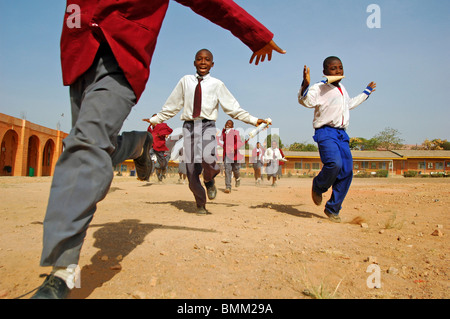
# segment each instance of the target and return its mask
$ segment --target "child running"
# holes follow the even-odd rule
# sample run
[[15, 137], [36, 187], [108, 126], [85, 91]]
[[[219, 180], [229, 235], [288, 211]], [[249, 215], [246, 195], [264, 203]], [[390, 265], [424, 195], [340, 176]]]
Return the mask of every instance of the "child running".
[[[196, 53], [194, 63], [196, 74], [184, 76], [178, 83], [159, 113], [150, 119], [150, 123], [160, 123], [174, 117], [182, 108], [181, 120], [184, 120], [183, 129], [185, 160], [189, 187], [194, 195], [197, 207], [197, 214], [202, 215], [207, 214], [206, 207], [206, 194], [210, 200], [215, 199], [217, 192], [214, 179], [220, 170], [216, 162], [216, 128], [215, 123], [218, 116], [219, 103], [225, 113], [235, 119], [257, 126], [267, 121], [252, 116], [246, 111], [242, 109], [237, 101], [226, 87], [223, 82], [211, 76], [210, 71], [214, 64], [212, 53], [206, 49], [201, 49]], [[200, 174], [203, 174], [203, 180], [206, 187], [206, 192], [200, 180]]]
[[353, 173], [353, 162], [349, 144], [349, 137], [346, 130], [349, 124], [349, 111], [362, 103], [375, 91], [376, 83], [371, 82], [362, 93], [351, 99], [345, 88], [340, 82], [344, 75], [343, 64], [338, 57], [332, 56], [325, 59], [323, 63], [323, 73], [328, 79], [310, 86], [310, 69], [304, 66], [302, 86], [298, 94], [298, 100], [300, 104], [308, 108], [314, 108], [314, 115], [313, 126], [315, 130], [314, 141], [318, 144], [321, 160], [323, 164], [321, 172], [313, 179], [312, 190], [312, 198], [314, 203], [319, 206], [322, 202], [322, 194], [332, 187], [332, 194], [325, 206], [324, 212], [332, 222], [341, 222], [339, 214], [344, 200], [351, 184]]

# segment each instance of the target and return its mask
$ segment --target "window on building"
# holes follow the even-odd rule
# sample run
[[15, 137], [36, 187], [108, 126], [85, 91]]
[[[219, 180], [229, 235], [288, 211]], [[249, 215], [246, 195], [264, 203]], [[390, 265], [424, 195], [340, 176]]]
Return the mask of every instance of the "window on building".
[[371, 162], [371, 169], [376, 169], [377, 167], [377, 162]]
[[429, 162], [427, 166], [429, 170], [430, 169], [433, 169], [433, 163], [431, 162]]
[[294, 169], [298, 170], [302, 169], [302, 163], [300, 162], [295, 162], [294, 165]]
[[309, 163], [305, 163], [305, 168], [306, 170], [310, 170], [311, 168], [311, 164]]
[[319, 163], [312, 163], [312, 169], [315, 170], [319, 170], [320, 168], [320, 167]]
[[435, 169], [438, 170], [443, 170], [444, 168], [444, 163], [442, 162], [436, 162], [435, 165]]
[[365, 161], [361, 162], [361, 168], [364, 169], [368, 169], [369, 167], [369, 162]]
[[426, 163], [424, 162], [419, 162], [418, 164], [418, 168], [421, 169], [425, 169], [426, 167]]
[[385, 170], [386, 168], [386, 162], [380, 162], [380, 167], [378, 168], [383, 169]]

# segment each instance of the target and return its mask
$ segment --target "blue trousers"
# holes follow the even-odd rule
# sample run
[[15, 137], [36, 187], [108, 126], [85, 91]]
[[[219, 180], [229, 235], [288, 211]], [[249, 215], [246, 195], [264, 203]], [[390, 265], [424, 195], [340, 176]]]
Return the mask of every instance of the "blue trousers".
[[338, 215], [342, 207], [342, 204], [346, 196], [351, 184], [353, 176], [353, 162], [351, 152], [349, 146], [349, 138], [345, 130], [325, 126], [315, 130], [314, 139], [318, 145], [321, 159], [323, 166], [322, 171], [313, 179], [313, 190], [320, 194], [325, 192], [332, 186], [332, 193], [331, 197], [325, 206], [325, 210], [333, 214]]

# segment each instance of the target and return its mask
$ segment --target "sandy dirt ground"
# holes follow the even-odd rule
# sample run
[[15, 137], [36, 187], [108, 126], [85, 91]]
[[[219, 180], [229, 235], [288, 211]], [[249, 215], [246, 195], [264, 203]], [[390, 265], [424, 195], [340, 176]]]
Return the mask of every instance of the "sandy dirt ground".
[[[117, 299], [220, 299], [300, 299], [323, 298], [368, 299], [445, 299], [450, 297], [449, 236], [450, 178], [355, 178], [342, 210], [342, 224], [331, 223], [323, 213], [323, 207], [314, 206], [310, 196], [311, 178], [282, 178], [274, 189], [268, 181], [257, 187], [252, 178], [244, 178], [240, 187], [224, 194], [224, 177], [217, 177], [218, 196], [207, 204], [209, 215], [196, 216], [193, 197], [186, 184], [177, 184], [178, 176], [171, 176], [159, 185], [153, 176], [149, 183], [138, 181], [132, 177], [115, 177], [108, 195], [99, 205], [86, 237], [80, 260], [81, 276], [80, 287], [72, 290], [70, 298]], [[1, 177], [0, 183], [0, 299], [29, 298], [31, 294], [20, 297], [39, 286], [44, 280], [40, 275], [51, 270], [39, 266], [42, 243], [43, 221], [52, 177]]]

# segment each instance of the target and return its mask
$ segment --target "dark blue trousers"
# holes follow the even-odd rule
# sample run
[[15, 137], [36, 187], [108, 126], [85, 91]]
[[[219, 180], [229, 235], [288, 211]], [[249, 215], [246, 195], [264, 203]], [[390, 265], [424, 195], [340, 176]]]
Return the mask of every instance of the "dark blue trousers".
[[325, 192], [332, 186], [332, 193], [331, 197], [325, 206], [325, 210], [333, 214], [338, 215], [342, 207], [342, 204], [350, 187], [353, 176], [353, 162], [351, 152], [349, 146], [349, 138], [345, 130], [325, 126], [315, 130], [314, 139], [318, 145], [321, 159], [323, 166], [322, 171], [313, 179], [313, 190], [320, 194]]

